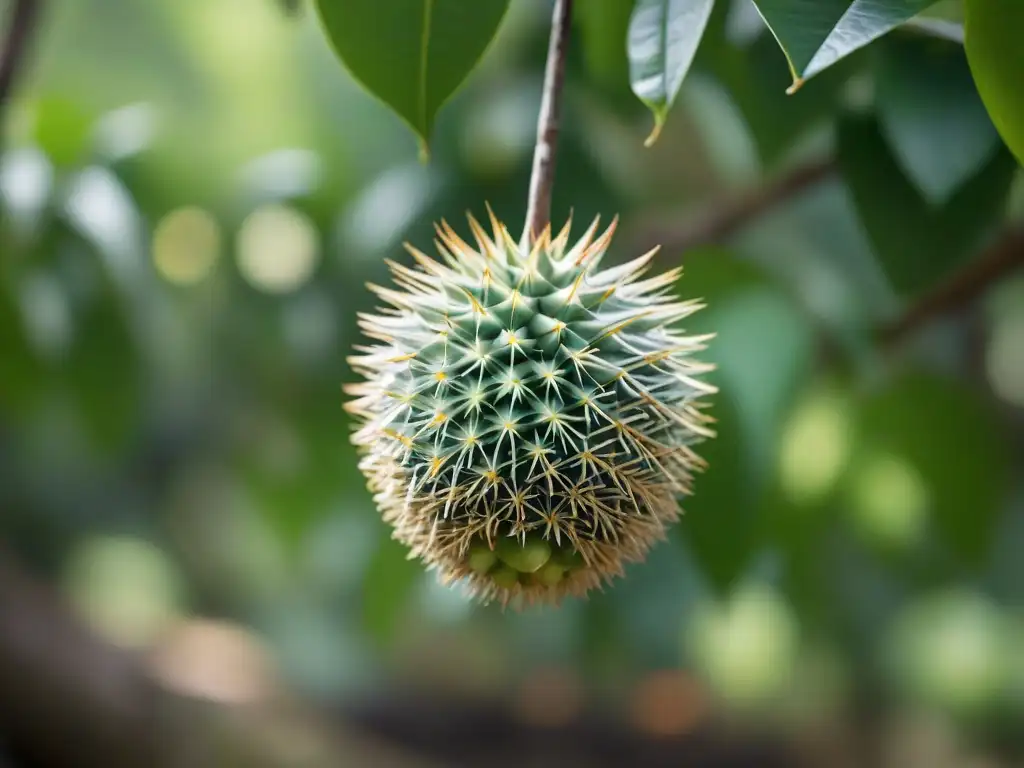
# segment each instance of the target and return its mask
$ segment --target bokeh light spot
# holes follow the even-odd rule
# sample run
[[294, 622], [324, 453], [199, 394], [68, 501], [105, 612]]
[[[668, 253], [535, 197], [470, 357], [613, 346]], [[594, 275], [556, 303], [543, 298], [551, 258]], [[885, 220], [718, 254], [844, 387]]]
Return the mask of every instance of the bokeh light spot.
[[187, 696], [225, 703], [243, 704], [265, 699], [277, 687], [276, 674], [270, 656], [256, 636], [242, 627], [223, 622], [202, 620], [192, 620], [180, 624], [161, 642], [152, 655], [151, 668], [157, 678], [170, 689]]
[[208, 275], [218, 259], [222, 243], [222, 233], [217, 220], [208, 212], [199, 208], [188, 207], [176, 210], [166, 215], [155, 228], [153, 238], [153, 258], [155, 267], [162, 277], [172, 283], [186, 285], [197, 283]]
[[680, 670], [659, 670], [641, 680], [634, 690], [632, 702], [632, 720], [637, 729], [655, 736], [663, 737], [683, 735], [694, 730], [708, 713], [710, 705], [697, 681]]
[[1009, 680], [1012, 634], [1005, 618], [989, 600], [978, 594], [957, 590], [936, 595], [911, 607], [897, 621], [890, 641], [891, 659], [910, 691], [932, 705], [963, 711], [974, 710], [998, 699]]
[[986, 355], [986, 369], [992, 388], [1001, 399], [1014, 406], [1024, 408], [1024, 309], [1016, 310], [997, 320], [994, 324]]
[[695, 658], [713, 689], [725, 700], [739, 706], [753, 705], [780, 695], [791, 681], [799, 643], [797, 622], [787, 602], [773, 590], [763, 585], [744, 587], [726, 604], [708, 607], [698, 613], [690, 629], [690, 643]]
[[64, 581], [71, 600], [85, 620], [99, 633], [114, 643], [127, 647], [142, 647], [149, 644], [175, 620], [179, 612], [179, 579], [173, 565], [163, 552], [149, 542], [129, 537], [102, 537], [86, 541], [73, 553], [67, 565]]
[[851, 425], [842, 400], [835, 396], [822, 393], [814, 396], [802, 404], [792, 416], [783, 434], [780, 452], [780, 479], [783, 488], [792, 501], [802, 504], [814, 503], [821, 500], [835, 485], [846, 465], [851, 445]]
[[916, 468], [900, 457], [880, 452], [867, 458], [857, 469], [852, 482], [851, 506], [854, 519], [866, 535], [885, 543], [908, 546], [919, 538], [925, 524], [929, 500], [928, 488]]
[[319, 262], [320, 248], [318, 231], [308, 217], [293, 208], [275, 204], [261, 207], [252, 213], [243, 223], [238, 235], [238, 264], [243, 277], [256, 288], [271, 293], [286, 293], [296, 290], [310, 278]]

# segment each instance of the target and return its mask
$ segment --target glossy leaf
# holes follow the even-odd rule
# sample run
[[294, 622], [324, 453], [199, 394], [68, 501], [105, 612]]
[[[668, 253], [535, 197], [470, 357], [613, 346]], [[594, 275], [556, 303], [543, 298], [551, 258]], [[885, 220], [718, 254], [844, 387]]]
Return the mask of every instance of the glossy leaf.
[[933, 203], [942, 203], [997, 151], [999, 138], [974, 85], [963, 47], [950, 42], [915, 36], [883, 44], [876, 76], [876, 102], [881, 126], [900, 165], [922, 193]]
[[929, 285], [969, 258], [992, 226], [1000, 218], [1012, 181], [1016, 165], [1009, 153], [1002, 148], [941, 206], [929, 205], [902, 171], [881, 133], [877, 120], [872, 117], [849, 117], [840, 122], [837, 146], [840, 167], [862, 225], [872, 244], [876, 255], [894, 287], [901, 293], [912, 294]]
[[786, 55], [793, 80], [790, 92], [795, 92], [809, 79], [918, 14], [936, 0], [755, 0], [759, 11]]
[[420, 138], [421, 151], [425, 155], [437, 112], [461, 85], [477, 64], [496, 34], [509, 4], [508, 0], [480, 0], [469, 3], [458, 0], [392, 0], [384, 4], [373, 0], [316, 0], [320, 16], [333, 48], [356, 80], [398, 114]]
[[1020, 162], [1024, 163], [1024, 99], [1021, 94], [1024, 81], [1024, 48], [1021, 44], [1021, 36], [1024, 29], [1024, 4], [1017, 0], [965, 0], [965, 45], [968, 59], [979, 91], [992, 119], [1004, 140]]
[[695, 55], [714, 5], [714, 0], [638, 0], [630, 22], [627, 47], [633, 92], [652, 110], [655, 121], [654, 129], [646, 141], [648, 146], [656, 141]]

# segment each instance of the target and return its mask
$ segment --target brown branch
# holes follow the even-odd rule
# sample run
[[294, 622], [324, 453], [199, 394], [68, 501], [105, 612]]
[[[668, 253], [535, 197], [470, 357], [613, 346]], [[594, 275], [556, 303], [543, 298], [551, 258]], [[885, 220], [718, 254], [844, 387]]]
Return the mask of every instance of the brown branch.
[[1024, 268], [1024, 224], [1017, 224], [1003, 233], [982, 252], [980, 256], [915, 301], [897, 318], [881, 328], [878, 335], [883, 348], [890, 350], [896, 347], [918, 329], [937, 317], [961, 308], [972, 302], [998, 281], [1018, 269]]
[[564, 76], [573, 0], [555, 0], [551, 31], [530, 183], [525, 227], [522, 240], [525, 245], [541, 234], [550, 221], [551, 197], [554, 178]]
[[699, 246], [722, 242], [744, 228], [760, 216], [798, 196], [813, 186], [829, 179], [836, 173], [837, 167], [834, 158], [824, 158], [796, 167], [787, 173], [761, 185], [712, 203], [699, 212], [685, 217], [680, 221], [671, 221], [662, 215], [657, 222], [650, 222], [637, 227], [640, 233], [631, 246], [631, 252], [644, 252], [659, 244], [665, 254], [678, 254]]
[[14, 0], [7, 32], [0, 53], [0, 133], [2, 131], [5, 109], [22, 68], [29, 48], [29, 43], [40, 15], [41, 4], [40, 0]]
[[156, 690], [137, 667], [134, 660], [96, 639], [75, 621], [54, 592], [32, 580], [0, 549], [0, 728], [14, 749], [34, 763], [47, 766], [108, 766], [157, 765]]
[[317, 765], [387, 765], [396, 768], [431, 768], [436, 764], [362, 733], [359, 729], [295, 700], [287, 690], [265, 702], [253, 701], [237, 706], [175, 692], [160, 675], [154, 675], [144, 655], [121, 650], [90, 633], [55, 590], [38, 582], [0, 544], [0, 737], [17, 758], [40, 768], [182, 768], [195, 765], [294, 766], [294, 754], [282, 749], [281, 734], [289, 734], [299, 742], [315, 746], [324, 759]]

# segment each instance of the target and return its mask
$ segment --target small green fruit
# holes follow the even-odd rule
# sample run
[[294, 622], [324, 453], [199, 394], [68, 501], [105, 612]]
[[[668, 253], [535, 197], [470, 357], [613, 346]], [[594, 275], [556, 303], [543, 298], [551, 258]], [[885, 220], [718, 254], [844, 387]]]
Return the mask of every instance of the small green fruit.
[[523, 546], [517, 537], [506, 537], [499, 540], [497, 544], [497, 556], [506, 564], [521, 573], [534, 573], [547, 563], [551, 556], [551, 547], [546, 541], [538, 539], [528, 539]]
[[550, 588], [556, 586], [561, 582], [565, 575], [565, 568], [553, 560], [547, 563], [533, 574], [533, 578], [539, 583]]
[[552, 559], [560, 565], [565, 570], [570, 570], [582, 567], [586, 564], [580, 552], [573, 549], [563, 548], [555, 549]]
[[494, 572], [490, 574], [490, 577], [495, 584], [505, 589], [510, 589], [518, 583], [519, 575], [517, 571], [507, 565], [500, 565]]
[[467, 562], [471, 570], [482, 575], [488, 573], [497, 561], [498, 557], [486, 544], [481, 542], [473, 545], [470, 550]]

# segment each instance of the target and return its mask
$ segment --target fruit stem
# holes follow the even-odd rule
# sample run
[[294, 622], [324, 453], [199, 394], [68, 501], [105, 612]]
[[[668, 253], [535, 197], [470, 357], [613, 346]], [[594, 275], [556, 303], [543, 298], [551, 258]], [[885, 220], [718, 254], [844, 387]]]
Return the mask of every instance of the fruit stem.
[[529, 191], [526, 221], [522, 241], [524, 247], [528, 247], [531, 241], [539, 236], [550, 223], [551, 195], [554, 178], [564, 76], [573, 0], [555, 0], [550, 38]]

